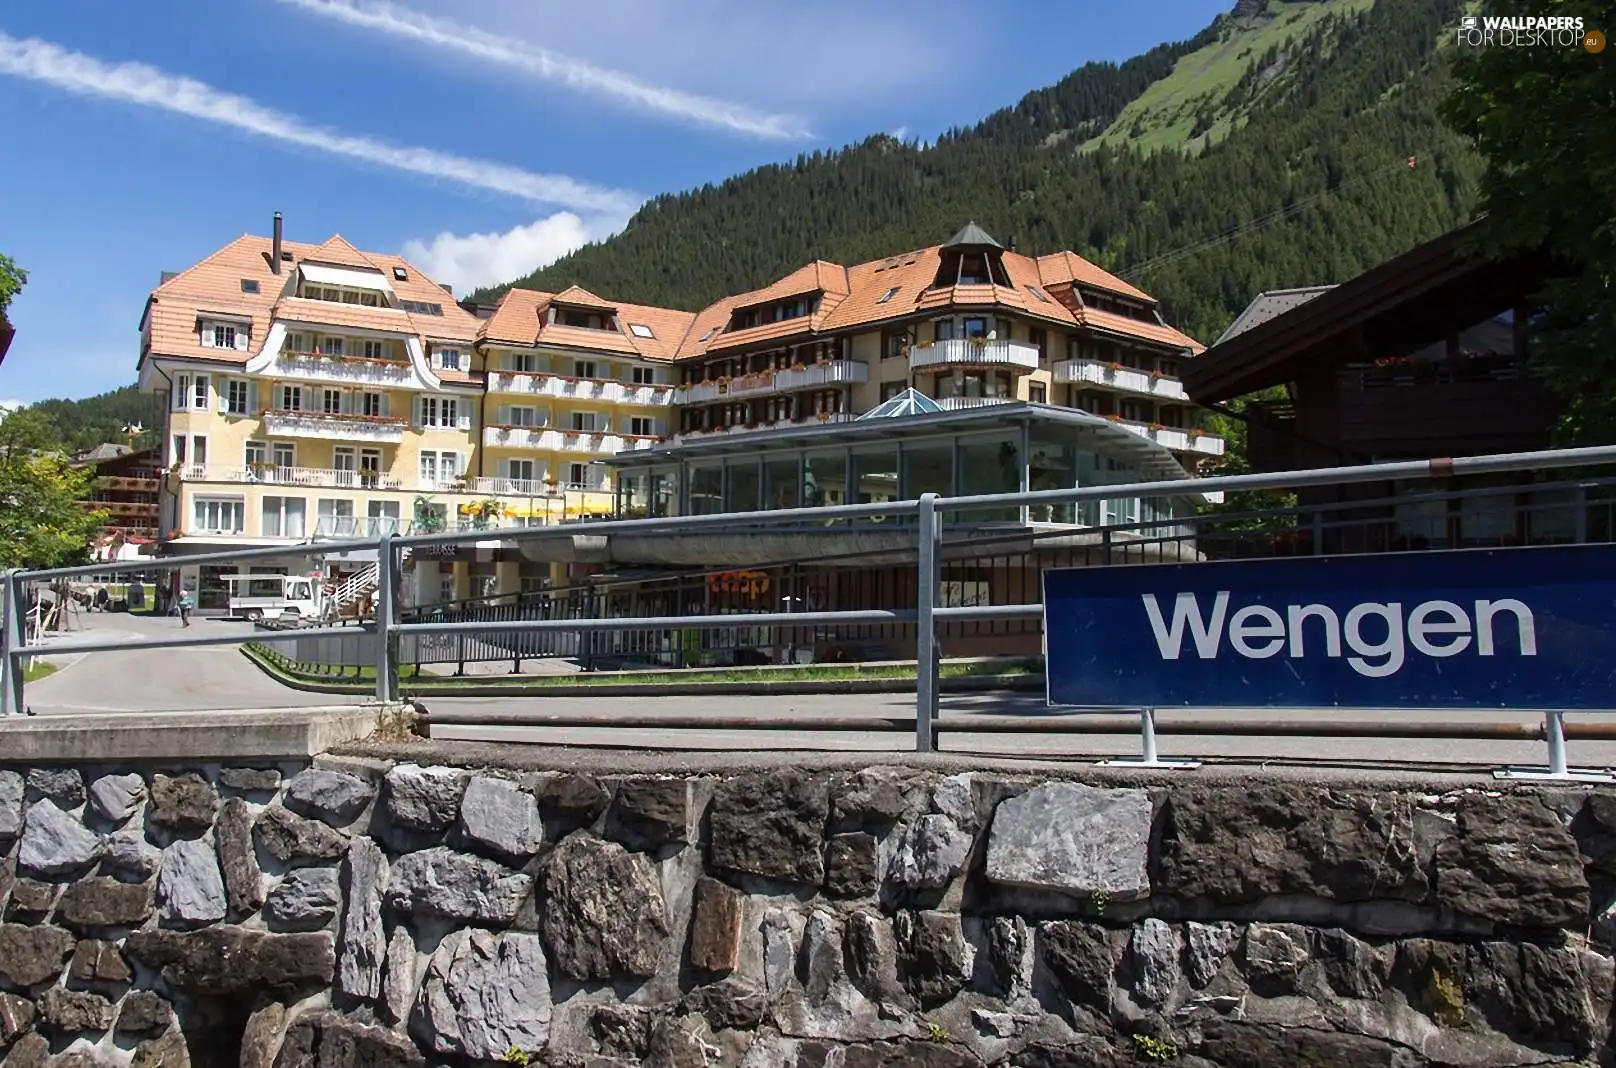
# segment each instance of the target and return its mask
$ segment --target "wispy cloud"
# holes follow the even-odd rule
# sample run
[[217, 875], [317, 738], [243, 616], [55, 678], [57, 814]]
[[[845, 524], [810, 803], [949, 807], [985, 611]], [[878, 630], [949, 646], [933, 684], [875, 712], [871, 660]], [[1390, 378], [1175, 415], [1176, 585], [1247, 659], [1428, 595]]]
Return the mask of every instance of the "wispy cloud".
[[504, 164], [417, 147], [392, 145], [375, 139], [319, 128], [243, 97], [139, 63], [110, 63], [36, 39], [15, 39], [0, 32], [0, 73], [46, 83], [69, 92], [156, 108], [226, 125], [271, 139], [400, 170], [584, 212], [621, 216], [632, 212], [640, 200], [635, 194], [593, 185], [564, 176], [540, 174]]
[[624, 73], [596, 66], [584, 60], [412, 11], [382, 0], [281, 0], [296, 7], [352, 25], [410, 39], [521, 71], [527, 75], [684, 120], [764, 138], [788, 140], [808, 139], [813, 134], [794, 116], [766, 113], [744, 104], [649, 84]]
[[502, 233], [480, 233], [461, 235], [445, 232], [427, 241], [411, 240], [404, 245], [402, 255], [438, 281], [451, 283], [460, 294], [486, 286], [513, 280], [552, 262], [592, 240], [603, 240], [620, 227], [623, 220], [598, 219], [589, 223], [572, 212], [559, 212]]

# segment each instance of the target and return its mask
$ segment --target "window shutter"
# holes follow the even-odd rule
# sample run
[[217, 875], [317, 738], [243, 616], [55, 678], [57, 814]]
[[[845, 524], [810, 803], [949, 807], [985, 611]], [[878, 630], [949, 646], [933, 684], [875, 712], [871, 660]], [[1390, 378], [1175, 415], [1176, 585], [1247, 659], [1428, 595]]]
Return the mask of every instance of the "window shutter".
[[227, 400], [232, 384], [232, 380], [221, 380], [220, 384], [221, 388], [217, 391], [214, 398], [215, 408], [217, 412], [225, 412], [227, 407]]
[[469, 406], [463, 405], [457, 405], [457, 416], [456, 425], [459, 430], [468, 431], [471, 429], [471, 416], [469, 410]]
[[249, 331], [244, 328], [238, 328], [235, 335], [235, 346], [238, 350], [247, 351], [250, 346], [250, 340]]
[[416, 394], [412, 399], [412, 422], [418, 427], [422, 425], [424, 421], [423, 413], [425, 397]]
[[249, 414], [256, 415], [261, 409], [259, 399], [259, 391], [258, 384], [254, 382], [249, 382], [248, 387], [248, 404]]
[[380, 400], [380, 414], [385, 417], [390, 416], [390, 395], [384, 392], [379, 394]]
[[215, 340], [213, 327], [205, 323], [201, 330], [201, 343], [203, 347], [215, 347]]

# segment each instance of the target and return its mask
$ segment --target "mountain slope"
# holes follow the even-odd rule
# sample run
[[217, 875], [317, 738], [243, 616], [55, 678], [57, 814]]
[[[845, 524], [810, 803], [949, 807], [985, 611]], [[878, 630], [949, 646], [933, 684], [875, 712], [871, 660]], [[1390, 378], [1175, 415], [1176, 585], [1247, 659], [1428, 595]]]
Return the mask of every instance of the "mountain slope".
[[969, 130], [952, 131], [926, 149], [878, 136], [842, 151], [801, 157], [795, 164], [764, 167], [713, 186], [653, 200], [613, 239], [585, 248], [512, 284], [550, 289], [576, 283], [616, 299], [691, 308], [771, 281], [817, 256], [847, 264], [937, 242], [970, 218], [1027, 253], [1072, 248], [1115, 270], [1126, 268], [1293, 208], [1295, 216], [1137, 277], [1178, 325], [1204, 340], [1213, 337], [1261, 289], [1342, 280], [1468, 218], [1480, 164], [1434, 113], [1449, 84], [1439, 47], [1443, 27], [1457, 17], [1460, 0], [1383, 0], [1364, 10], [1362, 0], [1328, 0], [1313, 5], [1275, 4], [1282, 23], [1287, 9], [1306, 6], [1313, 14], [1285, 47], [1284, 78], [1263, 80], [1263, 63], [1273, 66], [1281, 42], [1245, 57], [1239, 77], [1206, 85], [1230, 134], [1200, 152], [1142, 151], [1135, 144], [1107, 144], [1100, 135], [1194, 54], [1216, 44], [1234, 16], [1224, 16], [1192, 41], [1159, 48], [1120, 67], [1093, 63]]

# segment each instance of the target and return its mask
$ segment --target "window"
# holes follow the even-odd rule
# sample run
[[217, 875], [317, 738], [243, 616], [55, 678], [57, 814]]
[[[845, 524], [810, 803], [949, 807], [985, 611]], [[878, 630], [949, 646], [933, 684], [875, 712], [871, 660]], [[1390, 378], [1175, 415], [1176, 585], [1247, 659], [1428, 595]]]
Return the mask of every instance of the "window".
[[405, 281], [409, 278], [406, 271], [402, 266], [395, 266], [392, 269], [393, 278], [398, 281]]
[[568, 485], [573, 488], [588, 488], [586, 464], [574, 462], [568, 465]]
[[339, 337], [323, 337], [320, 341], [319, 352], [324, 355], [333, 356], [342, 356], [344, 351], [343, 339]]
[[986, 337], [988, 330], [988, 324], [986, 318], [974, 317], [969, 317], [963, 320], [964, 332], [963, 336], [967, 338], [981, 338]]
[[362, 356], [371, 359], [387, 359], [387, 343], [383, 341], [367, 339], [362, 341]]
[[245, 443], [244, 454], [244, 463], [249, 466], [267, 463], [267, 448], [264, 442], [250, 440]]
[[193, 387], [191, 407], [196, 410], [206, 410], [209, 405], [209, 377], [205, 375], [196, 375], [193, 381]]
[[939, 320], [934, 325], [934, 339], [939, 342], [955, 338], [955, 324], [953, 320]]
[[362, 395], [362, 414], [368, 417], [381, 417], [386, 414], [385, 410], [384, 395], [376, 392], [366, 392]]
[[538, 425], [537, 412], [535, 408], [527, 406], [512, 406], [506, 409], [504, 423], [509, 426], [524, 427], [534, 427]]
[[592, 379], [597, 377], [596, 371], [597, 369], [595, 362], [591, 361], [574, 361], [574, 376], [579, 378]]
[[646, 417], [631, 417], [630, 422], [630, 434], [637, 436], [654, 436], [656, 432], [654, 419]]
[[260, 284], [258, 280], [252, 279], [240, 279], [240, 288], [241, 292], [249, 294], [256, 294], [260, 293]]
[[895, 286], [887, 290], [875, 303], [882, 304], [888, 303], [900, 290], [901, 286]]
[[1047, 335], [1044, 329], [1029, 329], [1029, 340], [1038, 350], [1040, 363], [1047, 362], [1048, 357], [1047, 346]]
[[181, 465], [185, 464], [187, 457], [187, 437], [182, 434], [174, 434], [171, 440], [171, 458], [173, 463]]
[[380, 451], [376, 449], [362, 449], [360, 455], [360, 469], [363, 483], [370, 485], [374, 485], [380, 475], [381, 463]]
[[204, 466], [208, 460], [207, 436], [198, 434], [193, 434], [191, 440], [191, 462], [197, 466]]
[[343, 397], [341, 391], [334, 389], [323, 389], [322, 394], [322, 411], [326, 414], [341, 414], [343, 407], [342, 403]]
[[902, 393], [906, 387], [906, 383], [902, 381], [895, 381], [881, 383], [880, 396], [880, 400], [884, 402]]
[[597, 428], [597, 417], [595, 412], [572, 412], [570, 418], [571, 430], [579, 432], [594, 432]]
[[503, 358], [505, 370], [517, 373], [536, 373], [539, 369], [539, 362], [537, 354], [524, 352], [505, 353]]
[[452, 348], [438, 348], [436, 352], [438, 365], [441, 369], [454, 370], [461, 370], [463, 355], [461, 350]]
[[233, 325], [215, 324], [204, 328], [203, 335], [203, 342], [206, 347], [236, 348], [236, 329]]
[[656, 369], [649, 367], [632, 367], [631, 374], [633, 383], [639, 385], [652, 385], [657, 384]]
[[708, 329], [699, 339], [700, 342], [705, 342], [711, 338], [714, 334], [718, 332], [719, 328], [715, 326]]
[[1040, 404], [1046, 403], [1047, 391], [1045, 385], [1034, 383], [1029, 385], [1029, 402]]
[[276, 468], [283, 469], [289, 469], [295, 467], [295, 448], [292, 443], [280, 442], [271, 444], [272, 460]]
[[884, 333], [882, 341], [882, 359], [896, 359], [904, 356], [908, 340], [907, 335], [901, 331]]
[[1037, 286], [1029, 285], [1025, 288], [1035, 299], [1041, 302], [1049, 302], [1050, 298]]
[[355, 450], [351, 447], [338, 447], [333, 449], [332, 456], [332, 470], [341, 473], [338, 485], [352, 485], [354, 481], [352, 474], [355, 470]]
[[308, 335], [298, 332], [287, 333], [282, 351], [289, 353], [305, 353], [309, 351], [309, 340]]
[[637, 337], [647, 339], [655, 339], [655, 334], [649, 325], [634, 323], [630, 325], [630, 332]]
[[421, 483], [426, 486], [443, 485], [454, 482], [460, 474], [460, 459], [457, 453], [450, 451], [425, 450], [420, 453], [419, 466]]
[[506, 461], [507, 476], [510, 480], [524, 482], [531, 482], [536, 480], [534, 460], [529, 459], [511, 459]]
[[452, 429], [458, 425], [458, 407], [456, 398], [431, 396], [423, 396], [420, 402], [420, 425], [424, 427]]
[[280, 391], [280, 402], [278, 406], [282, 411], [302, 411], [302, 389], [297, 386], [281, 386]]
[[355, 513], [353, 499], [338, 499], [322, 498], [317, 501], [317, 515], [322, 520], [337, 518], [352, 518]]
[[350, 290], [342, 290], [340, 294], [340, 301], [343, 303], [356, 305], [360, 303], [360, 293]]
[[260, 536], [268, 537], [306, 538], [306, 502], [304, 498], [267, 496], [262, 498]]
[[190, 375], [180, 374], [174, 380], [171, 405], [173, 410], [184, 410], [188, 405], [190, 394]]
[[247, 380], [232, 379], [227, 382], [225, 402], [225, 409], [227, 413], [235, 415], [244, 415], [250, 413], [250, 384]]
[[193, 526], [199, 533], [228, 534], [241, 534], [244, 529], [244, 501], [240, 498], [226, 498], [198, 497], [193, 500]]
[[443, 316], [443, 309], [441, 304], [407, 300], [400, 300], [400, 306], [403, 310], [415, 314], [438, 316]]

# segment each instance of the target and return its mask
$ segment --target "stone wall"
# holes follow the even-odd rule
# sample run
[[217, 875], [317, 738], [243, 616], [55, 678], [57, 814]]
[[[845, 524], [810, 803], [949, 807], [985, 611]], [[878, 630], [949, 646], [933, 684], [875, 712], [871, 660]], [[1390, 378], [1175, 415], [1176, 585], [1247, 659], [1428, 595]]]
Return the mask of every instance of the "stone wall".
[[993, 772], [948, 775], [901, 764], [853, 771], [777, 770], [657, 778], [324, 761], [273, 767], [63, 768], [0, 771], [0, 1045], [7, 1068], [48, 1064], [318, 1068], [524, 1063], [595, 1068], [635, 1065], [829, 1068], [1125, 1065], [1500, 1066], [1600, 1060], [1608, 1055], [1613, 963], [1603, 943], [1616, 876], [1616, 800], [1607, 794], [1329, 788], [1290, 781], [1171, 781], [1140, 788]]

